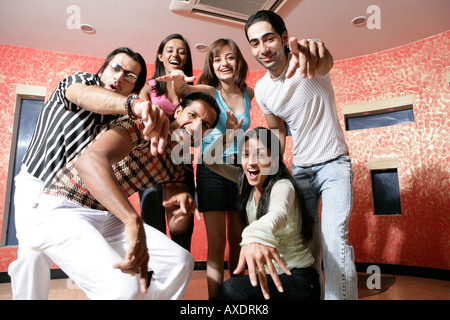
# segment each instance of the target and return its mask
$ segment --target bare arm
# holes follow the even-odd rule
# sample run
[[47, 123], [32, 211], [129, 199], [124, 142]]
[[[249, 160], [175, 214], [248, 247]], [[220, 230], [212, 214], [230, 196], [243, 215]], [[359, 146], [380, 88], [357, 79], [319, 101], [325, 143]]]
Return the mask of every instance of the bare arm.
[[184, 97], [194, 92], [204, 92], [209, 94], [213, 97], [215, 97], [214, 90], [213, 86], [205, 85], [190, 85], [187, 83], [195, 81], [195, 77], [189, 77], [185, 76], [184, 72], [180, 70], [174, 70], [168, 75], [162, 76], [155, 79], [158, 81], [172, 82], [175, 90], [176, 95], [180, 97]]
[[128, 155], [132, 148], [132, 141], [128, 132], [122, 127], [115, 127], [107, 131], [85, 150], [78, 160], [75, 166], [79, 174], [90, 193], [112, 213], [124, 223], [126, 240], [130, 247], [123, 261], [116, 264], [112, 267], [120, 269], [126, 273], [135, 274], [140, 269], [140, 278], [141, 290], [144, 294], [147, 290], [146, 283], [148, 268], [148, 252], [145, 233], [142, 220], [136, 212], [131, 204], [123, 193], [115, 176], [112, 166]]
[[[76, 83], [69, 86], [66, 92], [66, 98], [85, 110], [100, 114], [127, 114], [126, 106], [127, 97], [121, 95], [101, 87]], [[166, 143], [169, 129], [169, 121], [160, 107], [152, 104], [148, 101], [141, 100], [137, 102], [133, 110], [134, 114], [143, 120], [144, 126], [143, 133], [146, 139], [151, 141], [151, 151], [152, 155], [164, 152], [164, 148]]]
[[269, 127], [272, 130], [278, 130], [274, 132], [277, 134], [277, 135], [280, 141], [281, 147], [281, 154], [283, 154], [285, 149], [286, 141], [286, 127], [285, 127], [283, 119], [280, 118], [272, 114], [266, 114], [265, 116]]
[[127, 97], [101, 87], [93, 85], [87, 85], [80, 83], [74, 83], [68, 87], [65, 94], [67, 99], [71, 102], [88, 111], [100, 114], [126, 114], [125, 104]]

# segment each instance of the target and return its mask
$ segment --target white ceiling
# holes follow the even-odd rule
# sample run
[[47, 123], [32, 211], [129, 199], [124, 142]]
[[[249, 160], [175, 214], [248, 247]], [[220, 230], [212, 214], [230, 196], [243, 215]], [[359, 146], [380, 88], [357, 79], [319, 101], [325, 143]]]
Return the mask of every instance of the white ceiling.
[[[172, 0], [4, 0], [0, 0], [0, 44], [10, 45], [92, 56], [104, 58], [111, 51], [120, 46], [127, 46], [141, 53], [148, 63], [154, 63], [156, 50], [162, 39], [173, 33], [181, 33], [188, 39], [193, 55], [194, 69], [202, 69], [205, 55], [194, 48], [197, 43], [209, 44], [221, 37], [231, 38], [237, 42], [250, 66], [250, 70], [263, 70], [251, 55], [244, 33], [242, 25], [193, 16], [178, 15], [168, 10]], [[394, 48], [450, 30], [450, 0], [288, 0], [287, 4], [278, 12], [285, 20], [290, 36], [296, 36], [300, 38], [319, 38], [323, 40], [332, 53], [336, 61]], [[381, 29], [370, 29], [366, 27], [353, 27], [350, 22], [353, 18], [360, 15], [371, 16], [365, 12], [370, 5], [377, 5], [381, 10]], [[80, 9], [82, 23], [93, 25], [96, 29], [96, 34], [86, 34], [78, 30], [72, 30], [67, 27], [68, 14], [66, 9], [71, 5], [77, 5]]]

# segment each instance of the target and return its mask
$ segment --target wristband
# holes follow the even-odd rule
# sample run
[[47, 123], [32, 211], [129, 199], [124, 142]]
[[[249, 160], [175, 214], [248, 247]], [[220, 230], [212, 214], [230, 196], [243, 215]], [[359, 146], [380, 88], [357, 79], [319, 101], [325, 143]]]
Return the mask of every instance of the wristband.
[[143, 100], [139, 99], [139, 96], [135, 94], [132, 94], [127, 97], [126, 105], [125, 103], [125, 108], [129, 117], [134, 120], [138, 119], [134, 112], [134, 107], [136, 103], [141, 101]]

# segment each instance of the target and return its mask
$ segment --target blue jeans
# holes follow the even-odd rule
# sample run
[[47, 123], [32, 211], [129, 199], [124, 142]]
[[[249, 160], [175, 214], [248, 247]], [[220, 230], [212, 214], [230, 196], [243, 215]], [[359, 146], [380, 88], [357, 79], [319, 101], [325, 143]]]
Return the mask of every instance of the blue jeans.
[[322, 207], [320, 223], [316, 223], [316, 228], [310, 246], [311, 251], [316, 261], [316, 265], [319, 269], [323, 257], [323, 262], [325, 282], [324, 291], [324, 298], [328, 300], [337, 299], [357, 299], [357, 278], [354, 260], [354, 251], [348, 240], [348, 228], [352, 205], [352, 190], [353, 172], [350, 157], [345, 155], [328, 162], [308, 167], [301, 167], [293, 165], [293, 176], [304, 195], [306, 203], [316, 222], [319, 222], [319, 197], [321, 196]]

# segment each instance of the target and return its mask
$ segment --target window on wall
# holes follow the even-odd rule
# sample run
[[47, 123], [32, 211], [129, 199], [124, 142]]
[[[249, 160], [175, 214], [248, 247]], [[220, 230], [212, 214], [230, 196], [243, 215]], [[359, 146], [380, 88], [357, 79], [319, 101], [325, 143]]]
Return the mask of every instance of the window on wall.
[[414, 122], [414, 112], [413, 107], [414, 99], [413, 95], [400, 97], [379, 101], [343, 106], [343, 112], [345, 120], [345, 126], [346, 130], [357, 130], [396, 125]]
[[402, 213], [401, 209], [400, 188], [398, 174], [398, 163], [397, 159], [378, 159], [369, 161], [369, 168], [371, 177], [371, 181], [374, 215], [401, 215]]
[[1, 241], [1, 245], [13, 246], [18, 244], [16, 236], [15, 220], [14, 199], [15, 186], [14, 185], [14, 178], [20, 170], [21, 166], [21, 161], [27, 149], [33, 134], [37, 118], [43, 106], [46, 93], [46, 88], [41, 87], [17, 85], [16, 90], [16, 104], [10, 155], [4, 211], [3, 227]]

